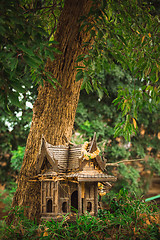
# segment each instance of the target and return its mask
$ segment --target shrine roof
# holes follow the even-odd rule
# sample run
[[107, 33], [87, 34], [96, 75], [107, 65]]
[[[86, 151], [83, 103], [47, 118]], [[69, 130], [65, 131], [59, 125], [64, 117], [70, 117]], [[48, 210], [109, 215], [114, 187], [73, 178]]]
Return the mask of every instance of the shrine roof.
[[92, 181], [96, 182], [97, 180], [97, 182], [104, 181], [114, 182], [118, 179], [116, 177], [109, 175], [108, 175], [104, 173], [91, 173], [77, 172], [79, 173], [75, 173], [66, 175], [66, 178], [77, 178], [78, 181]]
[[[37, 169], [39, 174], [42, 169], [45, 161], [45, 159], [47, 159], [53, 171], [57, 172], [66, 173], [69, 171], [72, 171], [83, 170], [84, 166], [87, 164], [88, 160], [86, 160], [82, 154], [81, 149], [82, 151], [82, 144], [78, 145], [70, 145], [72, 144], [64, 145], [53, 145], [47, 142], [43, 136], [39, 153], [37, 160]], [[93, 153], [97, 148], [96, 138], [96, 134], [95, 133], [93, 139], [88, 146], [87, 150], [89, 153]], [[105, 169], [105, 163], [98, 154], [94, 159], [101, 170], [104, 171]]]

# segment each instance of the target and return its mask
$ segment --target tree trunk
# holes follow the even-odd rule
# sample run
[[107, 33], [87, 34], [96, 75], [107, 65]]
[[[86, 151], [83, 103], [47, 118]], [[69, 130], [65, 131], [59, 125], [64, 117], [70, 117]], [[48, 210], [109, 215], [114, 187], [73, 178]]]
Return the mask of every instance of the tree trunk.
[[[57, 86], [55, 90], [49, 83], [45, 83], [43, 87], [39, 87], [38, 97], [33, 108], [33, 117], [30, 132], [28, 138], [22, 167], [18, 181], [18, 187], [13, 200], [12, 206], [30, 206], [25, 211], [25, 215], [31, 219], [36, 218], [39, 222], [40, 216], [40, 183], [37, 181], [28, 181], [36, 175], [36, 163], [41, 141], [42, 133], [48, 142], [54, 145], [65, 144], [67, 139], [71, 138], [75, 115], [80, 92], [81, 81], [75, 83], [75, 78], [77, 70], [75, 69], [77, 56], [87, 51], [83, 46], [83, 43], [89, 40], [89, 33], [80, 33], [79, 30], [80, 24], [79, 20], [80, 16], [86, 15], [90, 9], [92, 0], [66, 0], [59, 21], [55, 38], [60, 43], [59, 48], [63, 54], [57, 56], [56, 60], [52, 62], [48, 60], [46, 67], [60, 83], [62, 87]], [[8, 219], [8, 223], [12, 220], [10, 216]]]

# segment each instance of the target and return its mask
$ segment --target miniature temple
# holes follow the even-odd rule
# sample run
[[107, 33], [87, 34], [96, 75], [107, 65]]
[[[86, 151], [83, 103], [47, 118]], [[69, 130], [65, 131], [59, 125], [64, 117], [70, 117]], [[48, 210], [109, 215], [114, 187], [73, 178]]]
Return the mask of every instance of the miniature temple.
[[105, 163], [99, 155], [99, 150], [96, 143], [96, 133], [90, 143], [86, 142], [82, 145], [73, 145], [69, 144], [68, 146], [63, 145], [59, 146], [55, 146], [47, 143], [43, 137], [38, 158], [37, 164], [37, 168], [39, 179], [41, 183], [41, 218], [48, 220], [52, 219], [56, 220], [60, 219], [61, 220], [64, 215], [68, 213], [70, 216], [70, 220], [74, 219], [77, 213], [80, 215], [88, 212], [92, 215], [96, 215], [98, 211], [98, 194], [99, 190], [103, 195], [105, 188], [98, 189], [98, 183], [102, 183], [102, 186], [110, 186], [110, 182], [116, 181], [116, 177], [109, 175], [105, 172]]

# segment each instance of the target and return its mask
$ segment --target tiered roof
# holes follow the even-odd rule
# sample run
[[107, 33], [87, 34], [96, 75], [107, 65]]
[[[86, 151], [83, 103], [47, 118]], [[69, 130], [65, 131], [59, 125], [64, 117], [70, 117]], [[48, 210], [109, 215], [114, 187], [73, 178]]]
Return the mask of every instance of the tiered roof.
[[[115, 177], [107, 174], [105, 171], [105, 163], [98, 154], [94, 159], [90, 160], [86, 160], [81, 152], [82, 145], [70, 145], [70, 144], [66, 146], [62, 145], [56, 146], [48, 143], [43, 136], [38, 158], [37, 165], [37, 170], [40, 175], [54, 177], [54, 176], [65, 177], [65, 179], [75, 179], [79, 181], [100, 181], [104, 182], [111, 181], [116, 181]], [[93, 153], [97, 148], [96, 139], [96, 135], [95, 133], [93, 139], [89, 145], [87, 151]], [[43, 169], [44, 165], [48, 162], [47, 168]], [[88, 163], [92, 162], [92, 164]]]

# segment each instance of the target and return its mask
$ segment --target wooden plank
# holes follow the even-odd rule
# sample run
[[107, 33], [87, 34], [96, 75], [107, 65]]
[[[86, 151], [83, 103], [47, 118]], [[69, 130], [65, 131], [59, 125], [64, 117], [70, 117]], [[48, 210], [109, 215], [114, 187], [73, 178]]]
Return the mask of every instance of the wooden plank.
[[98, 184], [96, 181], [94, 184], [94, 215], [97, 215], [98, 213]]
[[43, 182], [41, 182], [41, 214], [43, 211], [43, 190], [42, 192], [43, 188]]
[[78, 215], [80, 216], [82, 213], [82, 195], [81, 190], [82, 192], [82, 187], [81, 183], [78, 183]]
[[43, 186], [45, 190], [43, 195], [44, 199], [44, 205], [45, 203], [44, 212], [46, 212], [46, 182], [43, 182]]
[[82, 177], [78, 177], [78, 181], [81, 182], [104, 182], [108, 181], [109, 182], [113, 182], [117, 180], [115, 177], [111, 178], [107, 178], [105, 177], [106, 178], [100, 177], [96, 177], [98, 178], [93, 177], [93, 178], [90, 177], [86, 178], [88, 177], [82, 178], [84, 177], [80, 178]]
[[51, 217], [56, 215], [53, 213], [44, 213], [46, 214], [42, 214], [42, 216], [51, 216]]
[[36, 166], [38, 174], [40, 171], [42, 166], [45, 159], [46, 156], [48, 162], [49, 162], [53, 169], [53, 170], [58, 171], [58, 162], [55, 158], [51, 156], [50, 151], [49, 145], [44, 138], [45, 137], [42, 137], [41, 142], [40, 152], [39, 153], [37, 157], [37, 162]]
[[58, 215], [59, 209], [59, 204], [58, 206], [59, 200], [58, 202], [59, 198], [58, 200], [59, 194], [59, 181], [58, 181], [54, 184], [56, 184], [57, 191], [55, 191], [55, 203], [57, 207], [55, 209], [55, 214]]
[[83, 213], [86, 213], [87, 209], [87, 204], [86, 200], [88, 192], [87, 194], [87, 186], [86, 181], [84, 184], [85, 190], [83, 204]]
[[81, 184], [82, 189], [81, 192], [81, 197], [84, 198], [85, 190], [85, 183], [83, 181]]
[[48, 193], [48, 197], [50, 197], [50, 182], [48, 182], [48, 187], [47, 185]]

